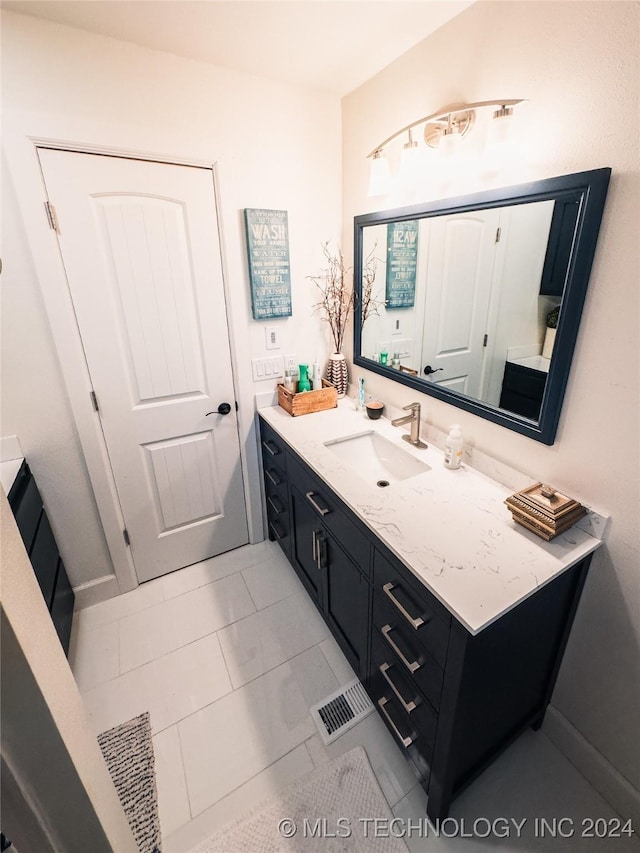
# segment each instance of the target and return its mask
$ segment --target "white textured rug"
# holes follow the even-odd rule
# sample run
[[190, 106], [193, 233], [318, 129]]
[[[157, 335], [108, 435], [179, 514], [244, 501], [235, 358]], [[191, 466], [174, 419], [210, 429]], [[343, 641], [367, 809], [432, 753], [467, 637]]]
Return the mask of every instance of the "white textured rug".
[[338, 758], [315, 769], [241, 819], [198, 845], [190, 853], [307, 853], [312, 850], [327, 853], [407, 853], [405, 842], [393, 834], [392, 815], [371, 768], [364, 749], [356, 747]]

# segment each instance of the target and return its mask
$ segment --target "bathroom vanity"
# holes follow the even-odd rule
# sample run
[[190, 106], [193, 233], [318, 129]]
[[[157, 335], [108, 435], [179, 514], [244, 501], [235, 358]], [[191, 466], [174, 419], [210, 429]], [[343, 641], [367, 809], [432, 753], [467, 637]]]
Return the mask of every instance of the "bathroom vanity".
[[[427, 812], [432, 821], [446, 816], [452, 800], [528, 726], [540, 727], [549, 702], [593, 551], [600, 541], [577, 525], [548, 544], [514, 523], [504, 500], [512, 491], [464, 465], [458, 472], [444, 469], [439, 449], [416, 450], [401, 441], [402, 430], [392, 428], [388, 420], [369, 421], [346, 399], [336, 409], [296, 419], [277, 407], [259, 411], [266, 509], [270, 540], [277, 540], [369, 694], [377, 710], [413, 768], [428, 797]], [[391, 461], [386, 486], [380, 487], [379, 457]]]

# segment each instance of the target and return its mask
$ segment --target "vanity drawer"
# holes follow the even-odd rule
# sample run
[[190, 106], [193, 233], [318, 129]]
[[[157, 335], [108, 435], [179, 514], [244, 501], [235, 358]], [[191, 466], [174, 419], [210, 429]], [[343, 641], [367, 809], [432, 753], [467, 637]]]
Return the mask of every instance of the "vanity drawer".
[[407, 576], [386, 559], [376, 549], [374, 559], [374, 619], [379, 629], [388, 624], [398, 628], [411, 644], [418, 654], [423, 649], [444, 668], [446, 660], [451, 619], [450, 615], [434, 597], [425, 589], [418, 589], [418, 584], [408, 580]]
[[265, 471], [268, 466], [274, 465], [283, 474], [286, 480], [286, 458], [285, 443], [276, 432], [272, 429], [263, 421], [260, 422], [261, 432], [261, 449]]
[[437, 725], [437, 717], [427, 703], [422, 704], [409, 714], [404, 709], [402, 705], [378, 670], [373, 674], [369, 682], [369, 692], [375, 708], [400, 747], [405, 750], [408, 756], [419, 770], [419, 775], [422, 782], [428, 781]]
[[439, 709], [444, 673], [443, 669], [431, 655], [425, 652], [403, 625], [379, 618], [381, 613], [374, 596], [374, 608], [373, 645], [376, 650], [378, 666], [385, 663], [396, 667], [397, 671], [402, 673], [405, 681], [411, 680], [435, 710]]
[[25, 485], [23, 493], [17, 500], [14, 512], [16, 522], [28, 554], [30, 554], [38, 526], [43, 510], [43, 503], [35, 482], [32, 475]]
[[349, 518], [346, 511], [341, 507], [337, 498], [330, 490], [293, 455], [289, 452], [287, 463], [290, 483], [296, 485], [316, 514], [318, 518], [334, 536], [364, 574], [369, 577], [371, 548], [368, 538]]
[[278, 542], [285, 552], [289, 553], [290, 547], [290, 520], [288, 515], [278, 517], [268, 513], [268, 524], [269, 540]]

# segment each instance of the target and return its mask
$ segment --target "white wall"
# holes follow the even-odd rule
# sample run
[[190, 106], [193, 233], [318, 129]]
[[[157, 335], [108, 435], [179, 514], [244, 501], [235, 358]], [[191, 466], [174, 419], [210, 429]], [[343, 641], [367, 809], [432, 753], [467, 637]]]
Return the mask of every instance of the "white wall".
[[[553, 699], [556, 708], [636, 789], [640, 789], [639, 689], [640, 655], [640, 599], [638, 531], [638, 274], [639, 168], [638, 159], [639, 47], [638, 4], [630, 2], [512, 2], [478, 2], [343, 100], [343, 220], [345, 245], [352, 232], [352, 216], [391, 205], [367, 198], [368, 170], [367, 153], [395, 130], [449, 102], [511, 97], [530, 99], [517, 114], [527, 143], [520, 148], [521, 159], [503, 183], [611, 166], [613, 175], [556, 443], [549, 448], [426, 396], [421, 400], [427, 420], [441, 428], [460, 421], [466, 439], [484, 451], [613, 515], [608, 543], [595, 554]], [[367, 389], [389, 404], [402, 405], [417, 397], [414, 391], [367, 373]], [[483, 178], [476, 178], [473, 190], [482, 186]]]
[[[281, 329], [282, 353], [293, 353], [302, 361], [329, 353], [325, 327], [313, 313], [313, 285], [304, 278], [322, 268], [321, 242], [339, 237], [340, 207], [340, 104], [338, 98], [150, 50], [21, 15], [2, 12], [3, 134], [13, 150], [27, 146], [26, 135], [218, 163], [223, 243], [233, 340], [238, 357], [236, 380], [241, 413], [253, 412], [253, 393], [275, 387], [273, 382], [252, 383], [250, 357], [266, 355], [264, 324], [252, 321], [241, 210], [246, 207], [288, 209], [294, 317], [273, 322]], [[27, 248], [35, 246], [32, 232], [26, 242], [20, 214], [9, 186], [4, 199], [4, 269], [2, 434], [16, 433], [34, 468], [73, 586], [86, 583], [112, 571], [71, 415], [39, 290], [48, 286], [48, 275], [36, 274]], [[249, 417], [245, 414], [241, 438], [250, 458], [256, 459]], [[252, 494], [253, 511], [260, 513], [258, 488]], [[33, 156], [28, 166], [35, 177], [38, 164]], [[12, 160], [9, 178], [18, 180]]]

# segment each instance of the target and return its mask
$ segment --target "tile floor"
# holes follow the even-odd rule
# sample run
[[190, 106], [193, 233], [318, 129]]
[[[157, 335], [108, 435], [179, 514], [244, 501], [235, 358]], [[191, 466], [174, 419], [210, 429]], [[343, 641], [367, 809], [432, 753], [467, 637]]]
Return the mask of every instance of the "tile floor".
[[[617, 815], [542, 733], [527, 732], [453, 804], [450, 821], [437, 833], [423, 823], [426, 799], [390, 734], [374, 713], [326, 748], [309, 714], [309, 708], [355, 676], [277, 545], [267, 542], [244, 547], [140, 586], [137, 590], [76, 613], [69, 659], [96, 734], [147, 710], [151, 716], [164, 853], [182, 853], [320, 764], [357, 745], [364, 746], [382, 790], [395, 816], [403, 820], [393, 831], [404, 833], [411, 853], [502, 850], [611, 852], [640, 850], [637, 838], [581, 838], [583, 818], [615, 819]], [[540, 837], [535, 818], [567, 818], [561, 826], [566, 837]], [[519, 839], [513, 818], [521, 827]]]

